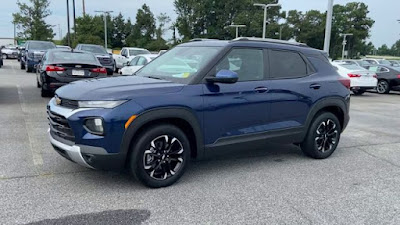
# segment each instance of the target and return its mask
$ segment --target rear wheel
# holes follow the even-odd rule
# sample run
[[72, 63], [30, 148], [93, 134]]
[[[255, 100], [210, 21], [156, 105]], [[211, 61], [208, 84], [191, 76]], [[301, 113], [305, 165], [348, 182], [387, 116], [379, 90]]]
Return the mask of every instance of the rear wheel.
[[390, 92], [390, 88], [389, 83], [385, 80], [380, 80], [379, 79], [378, 84], [376, 89], [379, 94], [388, 94]]
[[340, 139], [341, 131], [341, 126], [339, 121], [335, 115], [331, 113], [327, 112], [323, 112], [316, 116], [311, 125], [309, 129], [306, 137], [304, 141], [301, 145], [302, 151], [308, 156], [317, 159], [324, 159], [330, 156], [336, 149]]
[[23, 70], [25, 70], [25, 64], [21, 61], [20, 65], [20, 69]]
[[41, 97], [50, 97], [51, 96], [51, 92], [47, 90], [44, 89], [42, 84], [41, 89]]
[[354, 95], [359, 95], [357, 96], [362, 95], [365, 93], [365, 90], [353, 90]]
[[190, 156], [190, 146], [189, 141], [185, 134], [177, 127], [169, 124], [162, 124], [149, 127], [140, 134], [133, 145], [130, 157], [130, 167], [131, 171], [136, 178], [146, 186], [156, 188], [165, 187], [173, 184], [182, 176], [188, 164]]
[[32, 68], [30, 67], [28, 66], [30, 65], [26, 65], [25, 68], [27, 73], [28, 73], [32, 72]]

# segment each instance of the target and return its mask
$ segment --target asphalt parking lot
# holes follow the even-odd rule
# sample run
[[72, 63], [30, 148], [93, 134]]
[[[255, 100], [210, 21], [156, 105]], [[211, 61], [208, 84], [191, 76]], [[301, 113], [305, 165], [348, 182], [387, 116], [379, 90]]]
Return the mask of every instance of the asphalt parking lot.
[[130, 178], [128, 174], [89, 170], [64, 159], [53, 150], [47, 137], [46, 105], [50, 98], [40, 98], [40, 91], [36, 86], [35, 74], [20, 70], [17, 60], [6, 60], [0, 71], [0, 224], [141, 224], [349, 224], [400, 224], [400, 92], [384, 95], [373, 93], [352, 97], [350, 124], [342, 136], [341, 142], [336, 152], [327, 160], [315, 160], [305, 157], [296, 146], [271, 144], [263, 149], [247, 149], [227, 155], [216, 155], [205, 161], [193, 162], [184, 177], [171, 187], [160, 189], [149, 189]]

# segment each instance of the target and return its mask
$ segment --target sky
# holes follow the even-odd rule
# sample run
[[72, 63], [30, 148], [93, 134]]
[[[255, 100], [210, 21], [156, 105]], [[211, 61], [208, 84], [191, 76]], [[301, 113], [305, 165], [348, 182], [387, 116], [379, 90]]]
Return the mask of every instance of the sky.
[[[371, 40], [376, 47], [386, 44], [390, 47], [400, 38], [400, 25], [397, 21], [400, 17], [399, 8], [400, 10], [400, 0], [334, 0], [334, 4], [344, 4], [355, 1], [367, 3], [370, 11], [369, 16], [376, 21], [371, 31]], [[112, 10], [115, 12], [111, 15], [117, 15], [120, 11], [126, 18], [130, 17], [134, 20], [137, 11], [145, 2], [156, 16], [161, 13], [167, 13], [173, 21], [177, 16], [174, 10], [173, 4], [174, 0], [85, 0], [86, 4], [86, 13], [93, 14], [95, 10]], [[0, 38], [7, 37], [13, 38], [12, 13], [17, 12], [18, 8], [16, 4], [17, 0], [0, 0]], [[64, 36], [67, 30], [66, 19], [66, 0], [51, 0], [50, 8], [52, 15], [48, 17], [46, 21], [50, 24], [55, 25], [54, 29], [56, 34], [55, 40], [59, 38], [59, 24]], [[326, 12], [328, 0], [278, 0], [282, 5], [282, 10], [288, 11], [289, 10], [309, 11], [314, 9]], [[76, 0], [77, 10], [76, 12], [77, 16], [82, 15], [82, 0]], [[26, 3], [29, 0], [19, 0]]]

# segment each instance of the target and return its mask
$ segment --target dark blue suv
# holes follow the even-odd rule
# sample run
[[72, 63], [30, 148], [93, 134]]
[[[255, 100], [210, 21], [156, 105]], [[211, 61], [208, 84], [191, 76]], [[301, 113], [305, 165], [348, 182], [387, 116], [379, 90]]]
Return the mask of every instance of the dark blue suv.
[[113, 170], [129, 169], [138, 180], [150, 187], [163, 187], [173, 184], [182, 176], [191, 158], [199, 159], [214, 151], [237, 148], [246, 149], [264, 146], [266, 142], [291, 143], [299, 145], [305, 154], [313, 158], [320, 159], [327, 158], [335, 151], [342, 133], [349, 121], [350, 81], [341, 77], [330, 63], [325, 53], [302, 44], [263, 39], [240, 38], [230, 41], [204, 40], [194, 40], [176, 47], [156, 59], [132, 76], [85, 80], [71, 83], [57, 90], [56, 95], [49, 103], [48, 110], [50, 124], [49, 137], [56, 151], [69, 160], [90, 168]]

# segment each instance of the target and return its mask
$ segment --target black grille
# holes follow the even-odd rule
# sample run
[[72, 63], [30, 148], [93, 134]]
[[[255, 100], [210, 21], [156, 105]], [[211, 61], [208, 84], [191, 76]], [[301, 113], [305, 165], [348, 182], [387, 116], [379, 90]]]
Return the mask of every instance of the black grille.
[[50, 127], [50, 132], [54, 135], [58, 136], [62, 138], [70, 141], [75, 142], [75, 137], [73, 131], [69, 125], [68, 121], [67, 120], [64, 116], [59, 115], [49, 110], [47, 110], [49, 123]]
[[111, 59], [110, 58], [98, 57], [98, 61], [99, 60], [101, 64], [107, 64], [105, 65], [111, 64]]
[[60, 106], [61, 106], [72, 109], [77, 109], [79, 107], [78, 103], [79, 102], [75, 100], [63, 99], [59, 98], [61, 99], [61, 103]]

